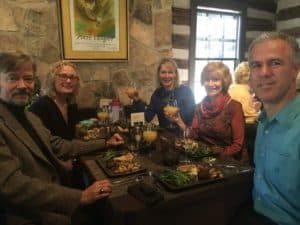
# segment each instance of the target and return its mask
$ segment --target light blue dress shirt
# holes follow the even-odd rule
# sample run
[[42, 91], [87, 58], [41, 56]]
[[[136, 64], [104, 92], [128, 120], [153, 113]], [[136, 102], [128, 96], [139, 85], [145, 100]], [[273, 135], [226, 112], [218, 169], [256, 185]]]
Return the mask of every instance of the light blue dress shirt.
[[290, 102], [272, 119], [268, 119], [264, 111], [260, 116], [255, 145], [254, 161], [255, 163], [254, 186], [253, 192], [254, 206], [255, 210], [281, 225], [300, 225], [300, 97], [299, 95]]

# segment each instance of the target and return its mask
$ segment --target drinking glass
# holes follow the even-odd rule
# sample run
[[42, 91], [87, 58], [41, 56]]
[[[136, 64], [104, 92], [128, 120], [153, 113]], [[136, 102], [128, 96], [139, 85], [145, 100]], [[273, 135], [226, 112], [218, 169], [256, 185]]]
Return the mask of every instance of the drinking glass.
[[152, 154], [153, 142], [157, 139], [158, 135], [157, 131], [153, 124], [147, 124], [145, 128], [144, 127], [143, 135], [143, 139], [146, 143], [146, 148], [148, 153], [147, 156], [148, 158], [152, 158]]
[[108, 124], [109, 120], [109, 112], [108, 107], [102, 106], [104, 107], [99, 108], [99, 110], [97, 112], [97, 116], [100, 121], [101, 124]]
[[190, 127], [186, 127], [183, 131], [183, 139], [189, 139], [191, 136], [191, 128]]
[[136, 146], [135, 146], [137, 151], [138, 151], [140, 147], [140, 143], [142, 139], [142, 128], [140, 126], [136, 126], [135, 128], [134, 126], [134, 130], [133, 133]]
[[[173, 116], [174, 116], [178, 113], [179, 109], [177, 105], [177, 100], [173, 97], [171, 97], [168, 102], [168, 103], [164, 108], [164, 110], [168, 115]], [[175, 127], [172, 121], [169, 125], [168, 128], [174, 129]]]
[[156, 140], [158, 135], [156, 130], [151, 126], [147, 126], [143, 132], [143, 140], [149, 144], [151, 144]]
[[137, 94], [137, 91], [136, 86], [134, 82], [130, 82], [128, 87], [127, 88], [125, 92], [127, 94], [131, 101], [131, 105], [132, 103], [134, 98]]

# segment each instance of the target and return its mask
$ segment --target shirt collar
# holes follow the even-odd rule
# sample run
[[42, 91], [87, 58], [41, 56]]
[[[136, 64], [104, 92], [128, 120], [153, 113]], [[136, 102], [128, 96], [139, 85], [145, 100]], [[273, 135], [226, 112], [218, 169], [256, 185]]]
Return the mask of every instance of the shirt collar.
[[286, 123], [286, 124], [291, 122], [300, 112], [300, 95], [297, 95], [296, 97], [292, 99], [289, 103], [280, 110], [273, 118], [269, 119], [265, 111], [262, 111], [258, 119], [258, 120], [264, 124], [274, 121], [278, 121], [278, 122], [283, 124]]

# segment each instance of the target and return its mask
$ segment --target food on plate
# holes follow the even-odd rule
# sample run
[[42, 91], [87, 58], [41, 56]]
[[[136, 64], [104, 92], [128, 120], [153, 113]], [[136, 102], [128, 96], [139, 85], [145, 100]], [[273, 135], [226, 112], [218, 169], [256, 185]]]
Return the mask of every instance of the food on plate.
[[162, 181], [170, 184], [176, 186], [184, 186], [189, 184], [192, 178], [185, 173], [175, 169], [165, 169], [160, 173], [159, 178]]
[[112, 150], [109, 150], [101, 156], [102, 161], [104, 161], [106, 168], [110, 170], [112, 172], [117, 174], [124, 173], [128, 173], [136, 171], [140, 169], [141, 169], [141, 164], [136, 161], [135, 160], [134, 155], [131, 153], [127, 153], [121, 154], [116, 152]]
[[129, 162], [133, 160], [134, 157], [132, 153], [127, 153], [127, 154], [119, 156], [120, 157], [114, 157], [113, 160], [116, 161], [124, 162], [126, 161], [128, 162], [129, 160]]
[[102, 138], [101, 137], [100, 129], [98, 128], [93, 128], [88, 130], [87, 130], [86, 134], [83, 137], [84, 140], [90, 140]]
[[209, 174], [211, 178], [223, 178], [224, 177], [223, 173], [219, 170], [216, 169], [216, 168], [213, 168], [209, 169]]
[[195, 184], [201, 180], [208, 179], [210, 180], [224, 177], [222, 171], [218, 170], [215, 168], [208, 168], [201, 165], [195, 164], [187, 164], [185, 165], [181, 165], [176, 168], [178, 169], [171, 169], [169, 168], [164, 170], [160, 173], [159, 178], [161, 181], [177, 187], [181, 187], [187, 185], [195, 183]]
[[197, 176], [198, 174], [198, 167], [194, 164], [188, 164], [186, 165], [181, 165], [176, 168], [179, 170], [179, 171], [187, 173], [192, 176]]
[[188, 156], [196, 158], [204, 157], [216, 153], [208, 147], [197, 142], [197, 141], [190, 139], [179, 139], [175, 141], [175, 144], [176, 148], [180, 148], [183, 149], [184, 153], [186, 153]]
[[76, 136], [83, 139], [84, 140], [88, 140], [97, 139], [101, 138], [101, 134], [100, 129], [96, 126], [98, 126], [98, 120], [94, 118], [90, 118], [92, 119], [89, 119], [81, 121], [77, 124], [76, 125]]

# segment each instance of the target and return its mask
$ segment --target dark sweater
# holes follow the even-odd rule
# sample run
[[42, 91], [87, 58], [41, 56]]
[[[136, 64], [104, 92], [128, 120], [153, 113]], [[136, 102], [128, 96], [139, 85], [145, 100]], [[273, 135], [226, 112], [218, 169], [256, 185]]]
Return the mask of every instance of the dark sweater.
[[75, 127], [79, 120], [79, 116], [78, 109], [76, 104], [72, 104], [68, 105], [68, 122], [66, 123], [59, 109], [53, 100], [48, 96], [43, 96], [39, 98], [34, 102], [33, 102], [29, 108], [29, 110], [37, 115], [42, 121], [46, 128], [50, 130], [51, 134], [57, 136], [70, 140], [75, 137]]
[[[135, 107], [139, 109], [139, 111], [145, 111], [145, 118], [147, 122], [151, 121], [156, 114], [159, 121], [159, 124], [161, 127], [169, 129], [170, 121], [165, 118], [164, 112], [163, 108], [168, 104], [169, 98], [173, 95], [177, 102], [177, 106], [178, 106], [180, 110], [180, 114], [185, 124], [190, 125], [194, 116], [195, 104], [194, 96], [192, 90], [186, 86], [182, 85], [178, 87], [176, 87], [173, 91], [169, 91], [162, 87], [156, 89], [151, 97], [150, 103], [146, 108], [146, 105], [141, 102], [135, 102]], [[180, 129], [176, 124], [174, 128], [170, 130], [179, 136], [181, 132]]]

